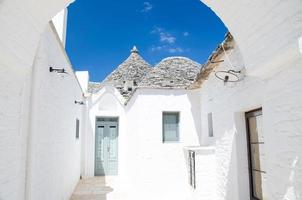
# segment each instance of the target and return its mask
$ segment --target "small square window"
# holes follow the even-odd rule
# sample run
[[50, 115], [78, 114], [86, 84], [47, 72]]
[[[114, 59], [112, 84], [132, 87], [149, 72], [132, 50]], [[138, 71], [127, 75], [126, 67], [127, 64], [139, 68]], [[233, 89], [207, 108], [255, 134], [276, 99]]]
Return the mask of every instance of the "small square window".
[[79, 119], [76, 119], [76, 139], [79, 139], [79, 135], [80, 129], [79, 131], [80, 126], [80, 122]]
[[163, 142], [178, 142], [179, 140], [179, 112], [163, 112]]
[[214, 137], [213, 126], [213, 122], [212, 113], [208, 113], [208, 136], [210, 137]]

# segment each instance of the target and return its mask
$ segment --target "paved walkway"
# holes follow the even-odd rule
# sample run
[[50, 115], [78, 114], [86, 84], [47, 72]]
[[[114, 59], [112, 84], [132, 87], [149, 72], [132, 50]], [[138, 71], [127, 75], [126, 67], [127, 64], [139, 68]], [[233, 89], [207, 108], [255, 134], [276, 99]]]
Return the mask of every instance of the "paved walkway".
[[80, 180], [70, 200], [107, 200], [107, 194], [113, 191], [112, 187], [106, 186], [106, 182], [104, 177], [93, 177], [95, 178], [83, 179], [85, 180]]

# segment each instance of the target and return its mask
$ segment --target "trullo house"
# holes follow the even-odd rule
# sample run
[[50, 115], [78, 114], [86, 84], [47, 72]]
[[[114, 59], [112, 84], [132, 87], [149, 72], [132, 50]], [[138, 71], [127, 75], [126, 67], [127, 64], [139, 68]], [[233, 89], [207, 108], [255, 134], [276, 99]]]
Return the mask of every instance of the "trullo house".
[[[147, 194], [152, 199], [164, 198], [169, 199], [185, 199], [187, 194], [186, 190], [190, 190], [189, 183], [189, 168], [184, 147], [199, 146], [200, 122], [200, 104], [199, 91], [191, 88], [201, 68], [200, 64], [184, 57], [167, 57], [153, 67], [141, 57], [138, 50], [135, 46], [131, 51], [130, 56], [121, 64], [101, 83], [90, 82], [88, 89], [88, 122], [85, 147], [86, 151], [85, 168], [84, 176], [106, 176], [106, 181], [108, 181], [121, 191], [126, 190], [132, 195], [136, 194], [138, 198]], [[129, 192], [133, 189], [138, 191]]]

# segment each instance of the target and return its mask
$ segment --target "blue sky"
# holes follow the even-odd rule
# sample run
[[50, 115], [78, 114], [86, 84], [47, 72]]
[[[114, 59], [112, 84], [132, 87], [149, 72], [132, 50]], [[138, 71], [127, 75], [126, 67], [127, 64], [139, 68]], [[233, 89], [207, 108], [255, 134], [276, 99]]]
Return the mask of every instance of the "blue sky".
[[123, 61], [127, 58], [133, 45], [136, 45], [140, 52], [147, 62], [153, 65], [161, 61], [163, 58], [171, 56], [183, 56], [188, 57], [200, 63], [204, 63], [215, 48], [222, 41], [227, 30], [224, 25], [216, 15], [207, 7], [198, 0], [152, 0], [148, 1], [136, 0], [77, 0], [69, 7], [67, 33], [67, 40], [66, 49], [75, 70], [89, 70], [91, 81], [101, 81]]

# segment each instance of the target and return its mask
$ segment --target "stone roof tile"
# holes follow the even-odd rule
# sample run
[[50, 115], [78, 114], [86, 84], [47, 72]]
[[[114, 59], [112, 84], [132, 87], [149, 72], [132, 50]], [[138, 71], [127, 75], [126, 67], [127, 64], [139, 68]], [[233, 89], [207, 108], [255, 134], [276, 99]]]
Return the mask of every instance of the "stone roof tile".
[[199, 72], [201, 68], [201, 64], [200, 64], [189, 59], [184, 57], [171, 57], [164, 59], [151, 70], [142, 80], [139, 84], [140, 87], [161, 88], [186, 88], [190, 86], [196, 79]]
[[116, 87], [120, 92], [126, 100], [129, 100], [132, 96], [137, 88], [169, 88], [186, 89], [196, 80], [198, 72], [200, 71], [201, 66], [200, 64], [189, 59], [184, 57], [171, 57], [164, 59], [158, 64], [154, 68], [141, 57], [136, 47], [132, 48], [130, 56], [121, 64], [101, 83], [90, 82], [88, 91], [92, 93], [96, 93], [105, 85], [110, 85]]

